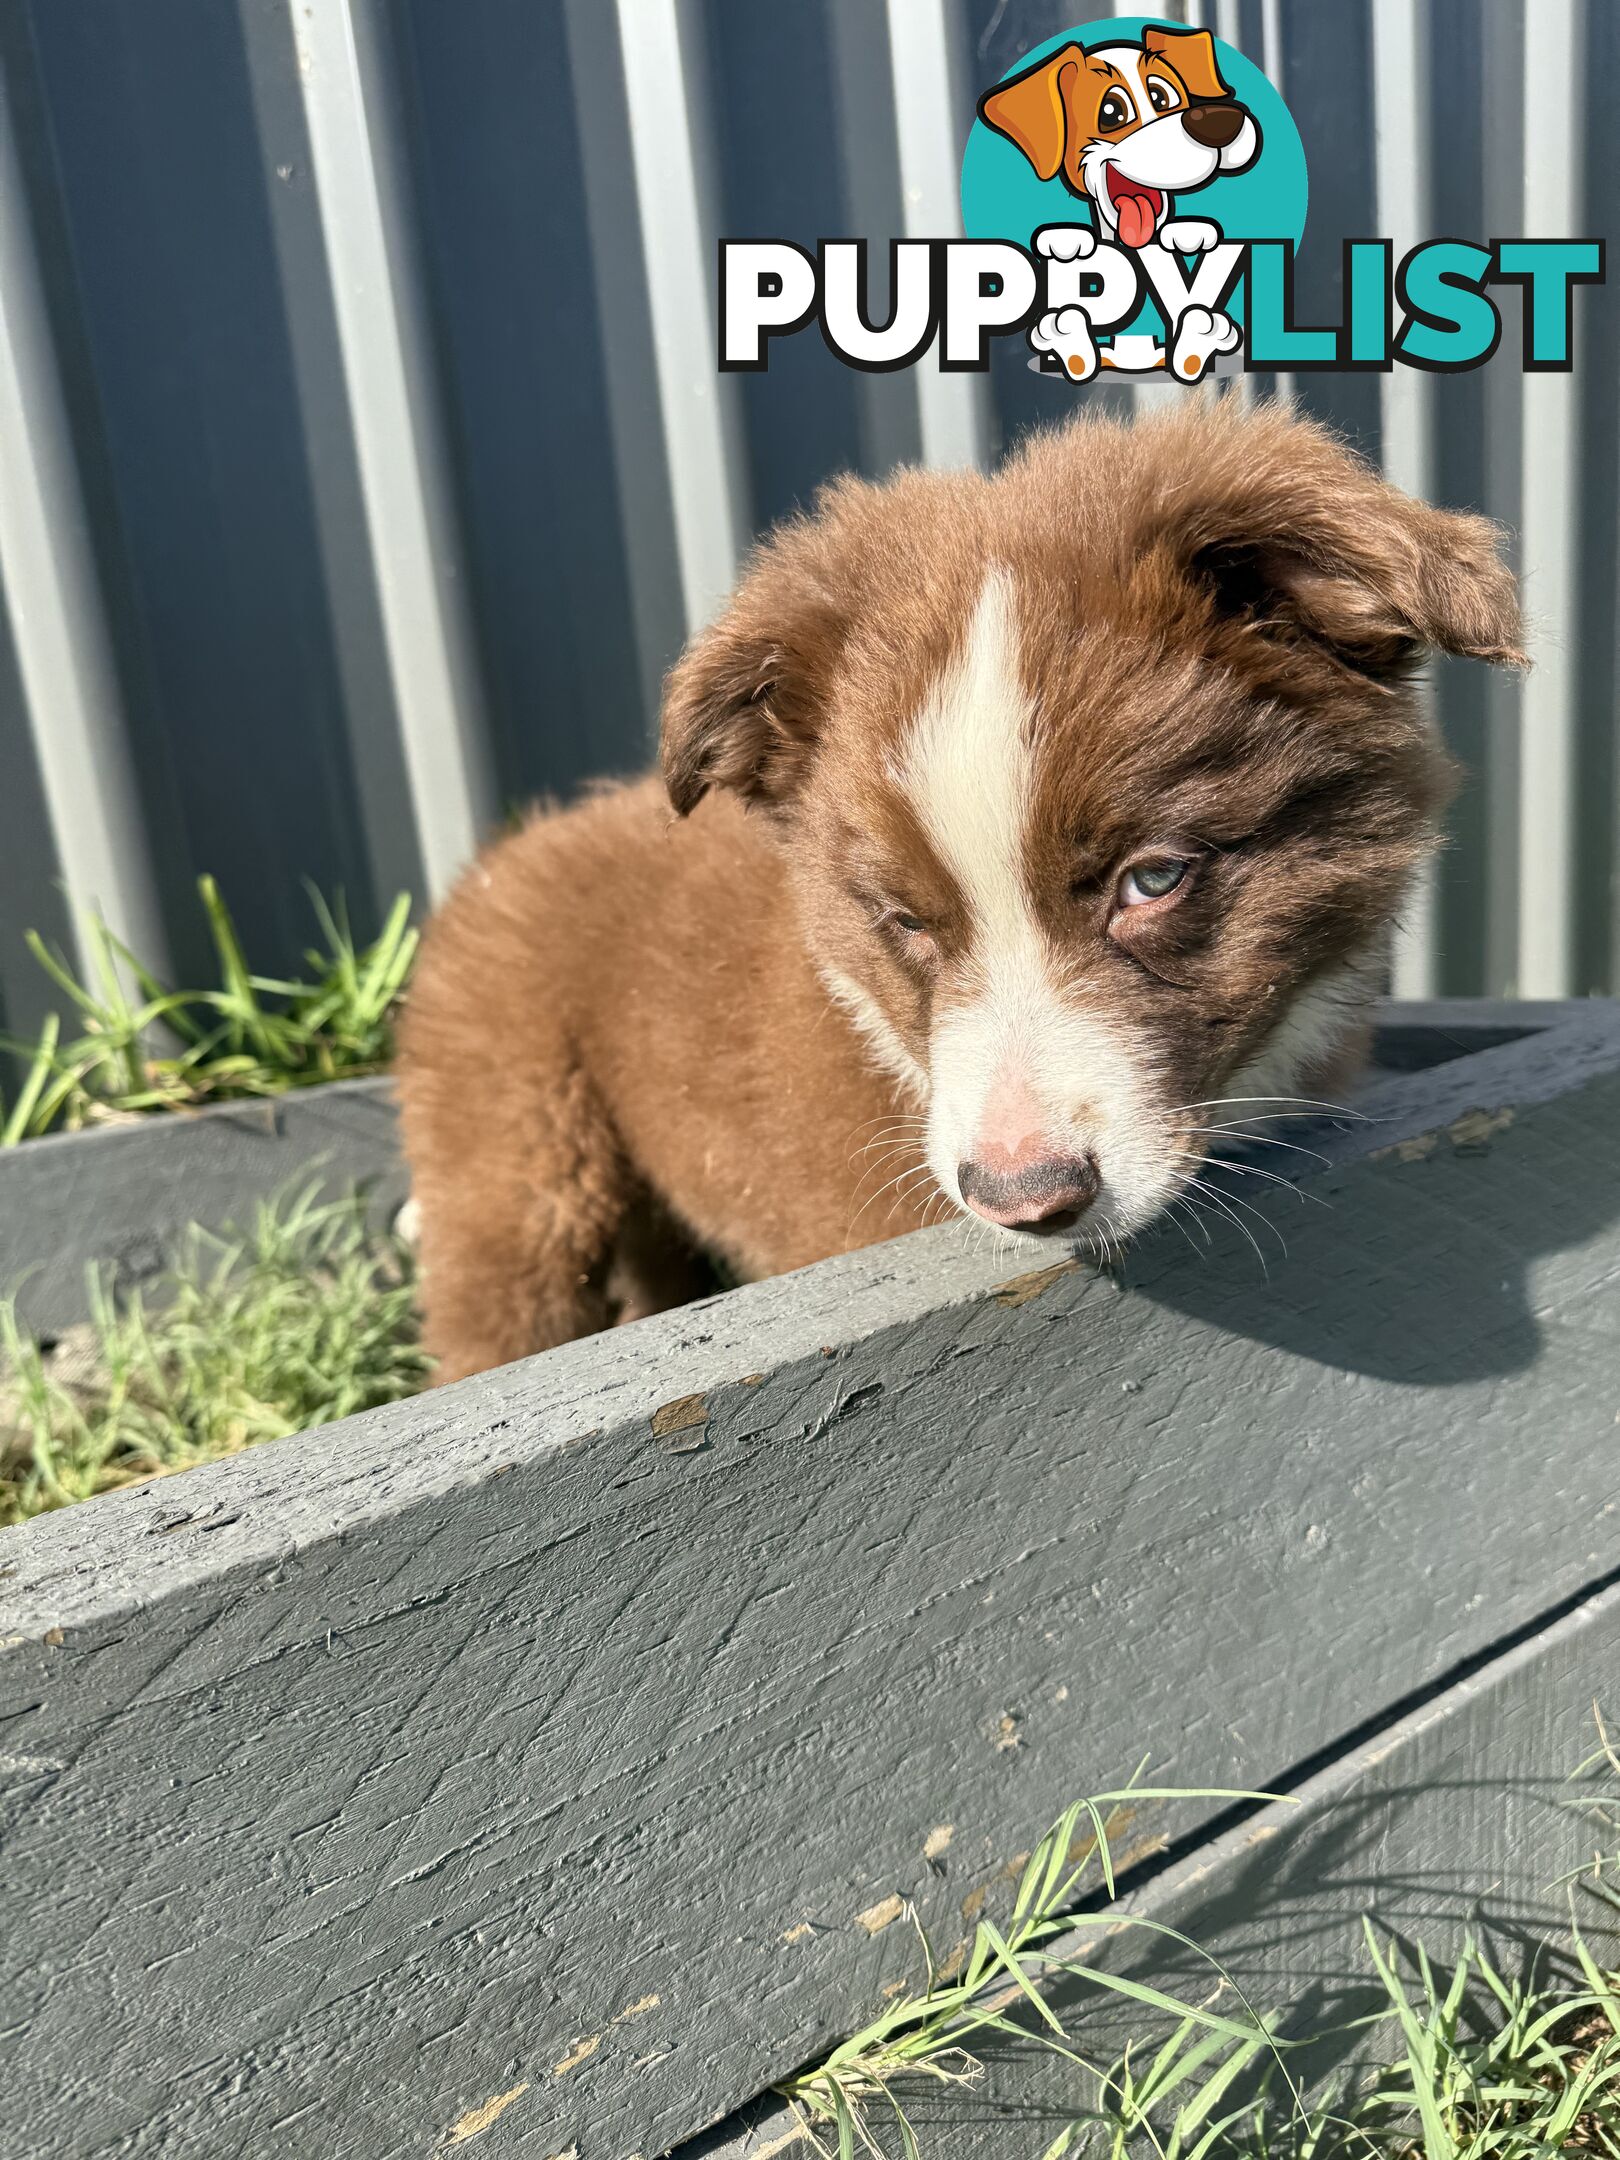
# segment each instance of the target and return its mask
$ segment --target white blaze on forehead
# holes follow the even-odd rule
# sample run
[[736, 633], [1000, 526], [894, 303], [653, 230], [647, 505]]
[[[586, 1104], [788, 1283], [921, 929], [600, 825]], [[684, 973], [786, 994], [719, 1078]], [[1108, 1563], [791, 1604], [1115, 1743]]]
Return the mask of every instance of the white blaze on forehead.
[[1021, 679], [1013, 583], [1009, 571], [998, 565], [991, 568], [980, 591], [963, 648], [916, 719], [906, 743], [899, 780], [917, 808], [935, 850], [969, 902], [980, 950], [1031, 929], [1020, 861], [1031, 793], [1031, 702]]
[[1024, 877], [1024, 849], [1035, 782], [1034, 704], [1023, 679], [1014, 580], [1003, 566], [994, 566], [981, 587], [962, 647], [931, 693], [912, 726], [894, 776], [914, 804], [933, 848], [965, 898], [972, 927], [965, 996], [942, 994], [934, 1018], [930, 1048], [929, 1158], [939, 1184], [958, 1198], [957, 1165], [981, 1143], [987, 1106], [1000, 1082], [1033, 1097], [1043, 1113], [1044, 1144], [1056, 1153], [1096, 1153], [1104, 1184], [1093, 1214], [1105, 1225], [1124, 1228], [1152, 1213], [1163, 1177], [1145, 1122], [1150, 1075], [1122, 1027], [1081, 1002], [1061, 981], [1062, 967], [1038, 921]]

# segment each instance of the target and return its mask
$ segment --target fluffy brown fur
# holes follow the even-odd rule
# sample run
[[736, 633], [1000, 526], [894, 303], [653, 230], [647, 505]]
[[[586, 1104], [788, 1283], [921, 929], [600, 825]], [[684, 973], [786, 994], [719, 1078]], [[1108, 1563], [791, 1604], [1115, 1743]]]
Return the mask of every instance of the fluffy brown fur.
[[[1132, 428], [1087, 421], [1031, 440], [993, 477], [906, 471], [882, 487], [844, 480], [759, 549], [722, 618], [696, 639], [668, 679], [662, 775], [601, 794], [494, 843], [468, 872], [429, 928], [403, 1031], [400, 1094], [420, 1213], [427, 1341], [450, 1379], [677, 1301], [695, 1286], [694, 1245], [757, 1277], [905, 1230], [958, 1200], [945, 1155], [970, 1141], [924, 1132], [942, 1027], [985, 997], [997, 963], [903, 773], [917, 715], [937, 689], [992, 574], [1014, 595], [1032, 777], [1019, 857], [1025, 906], [1050, 962], [1054, 998], [1126, 1047], [1153, 1095], [1154, 1133], [1264, 1060], [1309, 992], [1369, 950], [1394, 913], [1449, 785], [1445, 758], [1417, 718], [1407, 681], [1426, 647], [1517, 662], [1516, 598], [1487, 523], [1404, 499], [1318, 429], [1282, 414], [1194, 405]], [[1121, 865], [1169, 844], [1191, 862], [1182, 891], [1145, 909], [1119, 903]], [[1196, 1115], [1176, 1126], [1175, 1149], [1196, 1161], [1202, 1145]], [[1085, 1106], [1064, 1102], [1069, 1147], [1085, 1148]]]

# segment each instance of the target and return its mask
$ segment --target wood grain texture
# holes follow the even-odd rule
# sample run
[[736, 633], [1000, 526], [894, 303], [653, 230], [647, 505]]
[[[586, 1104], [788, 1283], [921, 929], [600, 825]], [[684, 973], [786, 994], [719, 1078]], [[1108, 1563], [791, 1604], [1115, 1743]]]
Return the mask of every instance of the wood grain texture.
[[37, 1332], [52, 1333], [87, 1317], [86, 1270], [92, 1263], [111, 1267], [121, 1286], [140, 1286], [170, 1265], [185, 1227], [196, 1222], [215, 1230], [250, 1220], [254, 1202], [320, 1172], [336, 1194], [359, 1182], [369, 1185], [380, 1219], [386, 1220], [405, 1196], [390, 1082], [374, 1079], [332, 1084], [257, 1103], [232, 1103], [34, 1140], [0, 1152], [0, 1292], [15, 1292], [24, 1324]]
[[[1570, 1955], [1571, 1890], [1561, 1878], [1588, 1863], [1601, 1837], [1594, 1819], [1571, 1807], [1571, 1774], [1597, 1745], [1591, 1705], [1620, 1698], [1620, 1587], [1611, 1587], [1301, 1781], [1287, 1804], [1261, 1808], [1054, 1947], [1056, 1955], [1113, 1969], [1194, 2002], [1237, 2010], [1236, 1986], [1256, 2009], [1280, 2013], [1279, 2034], [1325, 2036], [1289, 2061], [1308, 2089], [1359, 2062], [1388, 2064], [1400, 2054], [1399, 2036], [1386, 2025], [1354, 2028], [1384, 2005], [1359, 1924], [1369, 1915], [1383, 1943], [1423, 1944], [1440, 1962], [1456, 1957], [1468, 1933], [1484, 1941], [1501, 1971], [1517, 1976], [1534, 1962], [1581, 1985]], [[1036, 2160], [1090, 2101], [1084, 2078], [1045, 2052], [991, 2038], [977, 2085], [951, 2093], [919, 2080], [896, 2088], [925, 2153], [943, 2160]], [[1049, 1996], [1077, 2051], [1103, 2064], [1162, 2025], [1098, 1988], [1069, 1981]], [[683, 2146], [677, 2160], [754, 2160], [811, 2153], [785, 2106], [767, 2099], [733, 2129]], [[1594, 1953], [1620, 1958], [1613, 1909], [1575, 1892], [1574, 1911]], [[1129, 1916], [1175, 1927], [1198, 1948], [1131, 1933]], [[901, 2158], [882, 2109], [872, 2126], [879, 2145]]]
[[[946, 1939], [969, 1886], [991, 1885], [1070, 1797], [1122, 1777], [1144, 1751], [1180, 1783], [1266, 1784], [1614, 1566], [1620, 1252], [1620, 1029], [1595, 1007], [1546, 1032], [1375, 1090], [1376, 1125], [1324, 1132], [1315, 1203], [1276, 1194], [1291, 1253], [1264, 1279], [1246, 1242], [1214, 1225], [1208, 1254], [1167, 1231], [1133, 1254], [1125, 1283], [1077, 1269], [1008, 1299], [1006, 1262], [933, 1232], [649, 1321], [433, 1395], [0, 1535], [0, 1751], [3, 1755], [0, 2091], [38, 2160], [340, 2150], [355, 2160], [431, 2151], [493, 2103], [479, 2151], [651, 2160], [862, 2021], [913, 1961], [902, 1896]], [[706, 1420], [654, 1431], [661, 1409], [697, 1395]]]

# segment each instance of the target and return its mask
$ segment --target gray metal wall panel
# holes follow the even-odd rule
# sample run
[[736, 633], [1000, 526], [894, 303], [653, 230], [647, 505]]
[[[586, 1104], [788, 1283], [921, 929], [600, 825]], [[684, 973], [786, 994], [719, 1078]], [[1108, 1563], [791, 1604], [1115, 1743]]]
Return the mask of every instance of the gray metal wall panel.
[[[441, 0], [407, 0], [387, 13], [398, 55], [428, 275], [431, 322], [441, 358], [501, 796], [510, 806], [549, 790], [566, 794], [591, 775], [639, 768], [649, 753], [649, 726], [634, 640], [626, 634], [632, 603], [614, 488], [608, 377], [620, 361], [602, 342], [595, 290], [598, 277], [640, 278], [633, 233], [610, 261], [593, 261], [584, 188], [579, 97], [596, 86], [576, 84], [561, 8], [508, 0], [447, 8]], [[672, 619], [664, 665], [674, 659], [680, 625]]]
[[[1285, 0], [1281, 13], [1286, 57], [1283, 90], [1303, 142], [1309, 172], [1309, 205], [1294, 287], [1300, 325], [1333, 324], [1340, 318], [1341, 240], [1378, 231], [1372, 98], [1371, 14], [1368, 0], [1339, 0], [1325, 9], [1312, 0]], [[1382, 448], [1379, 378], [1376, 374], [1299, 373], [1294, 376], [1295, 396], [1302, 409], [1333, 424], [1367, 456], [1377, 459]]]
[[[839, 162], [829, 141], [837, 65], [830, 11], [816, 0], [791, 9], [760, 9], [745, 0], [710, 0], [702, 12], [712, 82], [711, 109], [720, 125], [718, 217], [723, 234], [769, 234], [813, 249], [818, 239], [852, 229]], [[815, 488], [832, 472], [862, 465], [860, 374], [841, 365], [814, 332], [780, 342], [767, 371], [742, 377], [738, 385], [752, 505], [757, 521], [765, 523], [808, 505]]]
[[[0, 1032], [33, 1038], [53, 1002], [55, 991], [27, 954], [23, 932], [35, 926], [54, 944], [64, 944], [70, 935], [69, 911], [58, 884], [59, 866], [55, 857], [8, 626], [0, 613], [0, 763], [5, 778], [0, 786]], [[15, 1077], [11, 1061], [0, 1054], [0, 1089], [9, 1093]]]
[[[14, 207], [31, 235], [46, 334], [71, 443], [75, 500], [61, 507], [65, 516], [81, 515], [127, 726], [143, 831], [133, 837], [145, 861], [136, 866], [167, 903], [183, 893], [184, 874], [178, 845], [178, 802], [166, 748], [145, 722], [151, 708], [146, 648], [132, 598], [129, 558], [112, 472], [93, 350], [88, 336], [76, 252], [66, 206], [58, 141], [34, 34], [31, 8], [0, 9], [0, 69], [4, 75], [3, 111], [24, 200]], [[70, 920], [53, 888], [73, 838], [42, 828], [37, 840], [55, 864], [49, 880], [19, 891], [17, 863], [7, 872], [0, 969], [13, 1011], [37, 1008], [41, 986], [31, 962], [21, 961], [21, 932], [33, 926], [65, 940]], [[0, 786], [32, 786], [39, 816], [46, 818], [39, 738], [58, 716], [31, 710], [22, 691], [18, 647], [12, 624], [20, 598], [7, 593], [7, 646], [19, 699], [0, 708]], [[37, 423], [49, 427], [54, 415], [40, 415]]]
[[179, 804], [179, 844], [190, 865], [224, 875], [249, 949], [289, 956], [307, 937], [310, 919], [299, 877], [346, 888], [362, 924], [372, 897], [315, 526], [310, 477], [271, 233], [263, 162], [237, 16], [207, 0], [168, 0], [157, 8], [32, 6], [31, 20], [125, 556], [145, 679], [130, 706], [137, 761], [165, 763]]
[[[1615, 713], [1620, 692], [1620, 620], [1615, 605], [1620, 588], [1620, 395], [1620, 308], [1611, 289], [1588, 295], [1591, 304], [1578, 316], [1576, 372], [1583, 471], [1579, 531], [1577, 616], [1584, 629], [1576, 652], [1577, 756], [1582, 780], [1576, 826], [1581, 890], [1593, 903], [1577, 910], [1575, 984], [1581, 992], [1620, 980], [1620, 760]], [[1620, 198], [1620, 135], [1611, 122], [1613, 87], [1620, 82], [1620, 8], [1600, 2], [1587, 8], [1583, 193], [1589, 229], [1612, 231]]]
[[[1488, 805], [1484, 781], [1491, 732], [1477, 666], [1443, 660], [1434, 671], [1436, 708], [1442, 732], [1462, 768], [1461, 788], [1450, 813], [1451, 850], [1441, 865], [1436, 929], [1444, 979], [1480, 991], [1488, 977], [1486, 925], [1490, 875]], [[1431, 72], [1450, 84], [1445, 153], [1431, 161], [1430, 204], [1436, 233], [1466, 235], [1478, 226], [1487, 158], [1484, 105], [1485, 74], [1482, 42], [1468, 31], [1479, 15], [1477, 0], [1433, 0], [1427, 11]], [[1453, 378], [1433, 401], [1435, 486], [1438, 498], [1456, 507], [1484, 510], [1493, 499], [1487, 434], [1488, 370]]]

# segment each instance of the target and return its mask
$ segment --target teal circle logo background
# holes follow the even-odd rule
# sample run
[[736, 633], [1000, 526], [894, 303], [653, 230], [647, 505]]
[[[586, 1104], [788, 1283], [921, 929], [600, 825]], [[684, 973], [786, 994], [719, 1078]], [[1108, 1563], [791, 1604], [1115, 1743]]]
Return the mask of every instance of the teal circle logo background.
[[[1176, 215], [1214, 219], [1228, 241], [1285, 240], [1297, 245], [1303, 235], [1308, 197], [1306, 161], [1298, 130], [1280, 94], [1258, 67], [1218, 37], [1214, 42], [1221, 76], [1253, 115], [1261, 134], [1261, 150], [1253, 165], [1241, 173], [1219, 175], [1206, 186], [1174, 196]], [[976, 118], [968, 139], [962, 167], [962, 225], [968, 237], [1006, 239], [1028, 248], [1033, 232], [1045, 224], [1097, 224], [1088, 200], [1071, 194], [1059, 178], [1042, 181], [1016, 146]], [[1020, 73], [1073, 42], [1085, 48], [1138, 43], [1148, 25], [1183, 32], [1187, 26], [1145, 14], [1088, 21], [1030, 48], [999, 80]], [[1227, 303], [1227, 312], [1242, 321], [1243, 281]], [[1157, 325], [1157, 312], [1148, 307], [1133, 327]]]

